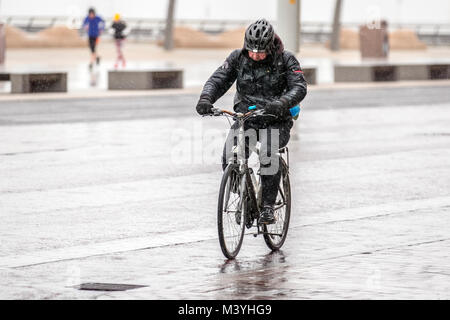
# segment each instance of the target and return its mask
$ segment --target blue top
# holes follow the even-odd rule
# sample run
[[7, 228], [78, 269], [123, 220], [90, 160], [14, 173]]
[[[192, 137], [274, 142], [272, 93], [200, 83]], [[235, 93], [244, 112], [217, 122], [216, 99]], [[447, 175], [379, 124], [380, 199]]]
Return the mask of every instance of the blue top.
[[100, 33], [100, 31], [104, 31], [105, 22], [101, 17], [97, 16], [96, 16], [92, 19], [87, 16], [84, 21], [83, 23], [83, 27], [89, 26], [88, 27], [88, 36], [91, 37], [98, 37]]

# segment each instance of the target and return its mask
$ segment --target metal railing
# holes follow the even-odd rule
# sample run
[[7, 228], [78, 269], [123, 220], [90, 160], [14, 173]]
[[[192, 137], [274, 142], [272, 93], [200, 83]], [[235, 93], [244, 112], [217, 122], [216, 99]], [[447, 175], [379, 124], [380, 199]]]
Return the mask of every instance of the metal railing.
[[[66, 16], [8, 16], [1, 19], [8, 24], [28, 32], [37, 32], [56, 25], [65, 25], [81, 31], [82, 18], [70, 18]], [[388, 26], [390, 31], [405, 28], [410, 29], [415, 31], [419, 39], [429, 45], [450, 45], [450, 24], [403, 24], [393, 23]], [[125, 20], [130, 28], [129, 37], [138, 40], [158, 40], [163, 37], [165, 25], [165, 19], [131, 18]], [[176, 19], [176, 26], [187, 26], [197, 30], [212, 34], [216, 34], [225, 31], [239, 28], [243, 28], [249, 25], [253, 21], [247, 20], [219, 20], [197, 19]], [[332, 28], [331, 23], [311, 22], [303, 21], [301, 25], [301, 42], [306, 43], [323, 43], [330, 39]], [[343, 23], [342, 28], [357, 30], [362, 23]], [[106, 20], [108, 27], [112, 21]], [[276, 28], [276, 21], [273, 22]]]

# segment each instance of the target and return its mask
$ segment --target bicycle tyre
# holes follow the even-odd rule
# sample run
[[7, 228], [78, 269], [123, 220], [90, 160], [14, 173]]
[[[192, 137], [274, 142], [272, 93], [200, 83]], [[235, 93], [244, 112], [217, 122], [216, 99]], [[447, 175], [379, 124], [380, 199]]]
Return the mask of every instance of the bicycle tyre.
[[[245, 233], [245, 213], [243, 209], [242, 201], [239, 201], [243, 194], [241, 187], [242, 181], [239, 175], [239, 167], [235, 164], [229, 164], [226, 168], [223, 175], [219, 191], [218, 206], [218, 229], [219, 241], [222, 252], [227, 259], [234, 259], [239, 252], [242, 245], [244, 233]], [[241, 202], [241, 208], [237, 205], [236, 211], [240, 210], [240, 213], [232, 212], [231, 213], [226, 210], [229, 208], [224, 208], [224, 204], [229, 204], [231, 194], [234, 194], [234, 202]], [[236, 174], [238, 181], [237, 193], [232, 192], [233, 174]], [[229, 229], [233, 228], [233, 223], [235, 234], [230, 235]], [[240, 216], [240, 221], [236, 218]]]

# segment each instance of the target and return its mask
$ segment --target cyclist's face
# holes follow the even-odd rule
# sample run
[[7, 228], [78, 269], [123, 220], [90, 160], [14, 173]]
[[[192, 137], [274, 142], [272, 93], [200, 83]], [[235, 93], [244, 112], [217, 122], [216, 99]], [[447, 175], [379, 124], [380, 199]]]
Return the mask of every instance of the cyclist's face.
[[267, 54], [264, 52], [253, 52], [249, 50], [248, 53], [250, 58], [254, 60], [254, 61], [258, 61], [263, 60], [267, 57]]

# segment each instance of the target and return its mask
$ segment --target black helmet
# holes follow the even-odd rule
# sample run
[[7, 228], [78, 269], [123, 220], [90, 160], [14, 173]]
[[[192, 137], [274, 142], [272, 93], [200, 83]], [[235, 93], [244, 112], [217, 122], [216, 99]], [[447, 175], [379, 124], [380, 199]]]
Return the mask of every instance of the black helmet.
[[244, 45], [245, 49], [255, 52], [266, 52], [270, 47], [273, 42], [274, 36], [274, 30], [271, 24], [265, 19], [261, 19], [251, 24], [247, 29], [245, 33], [245, 40]]

